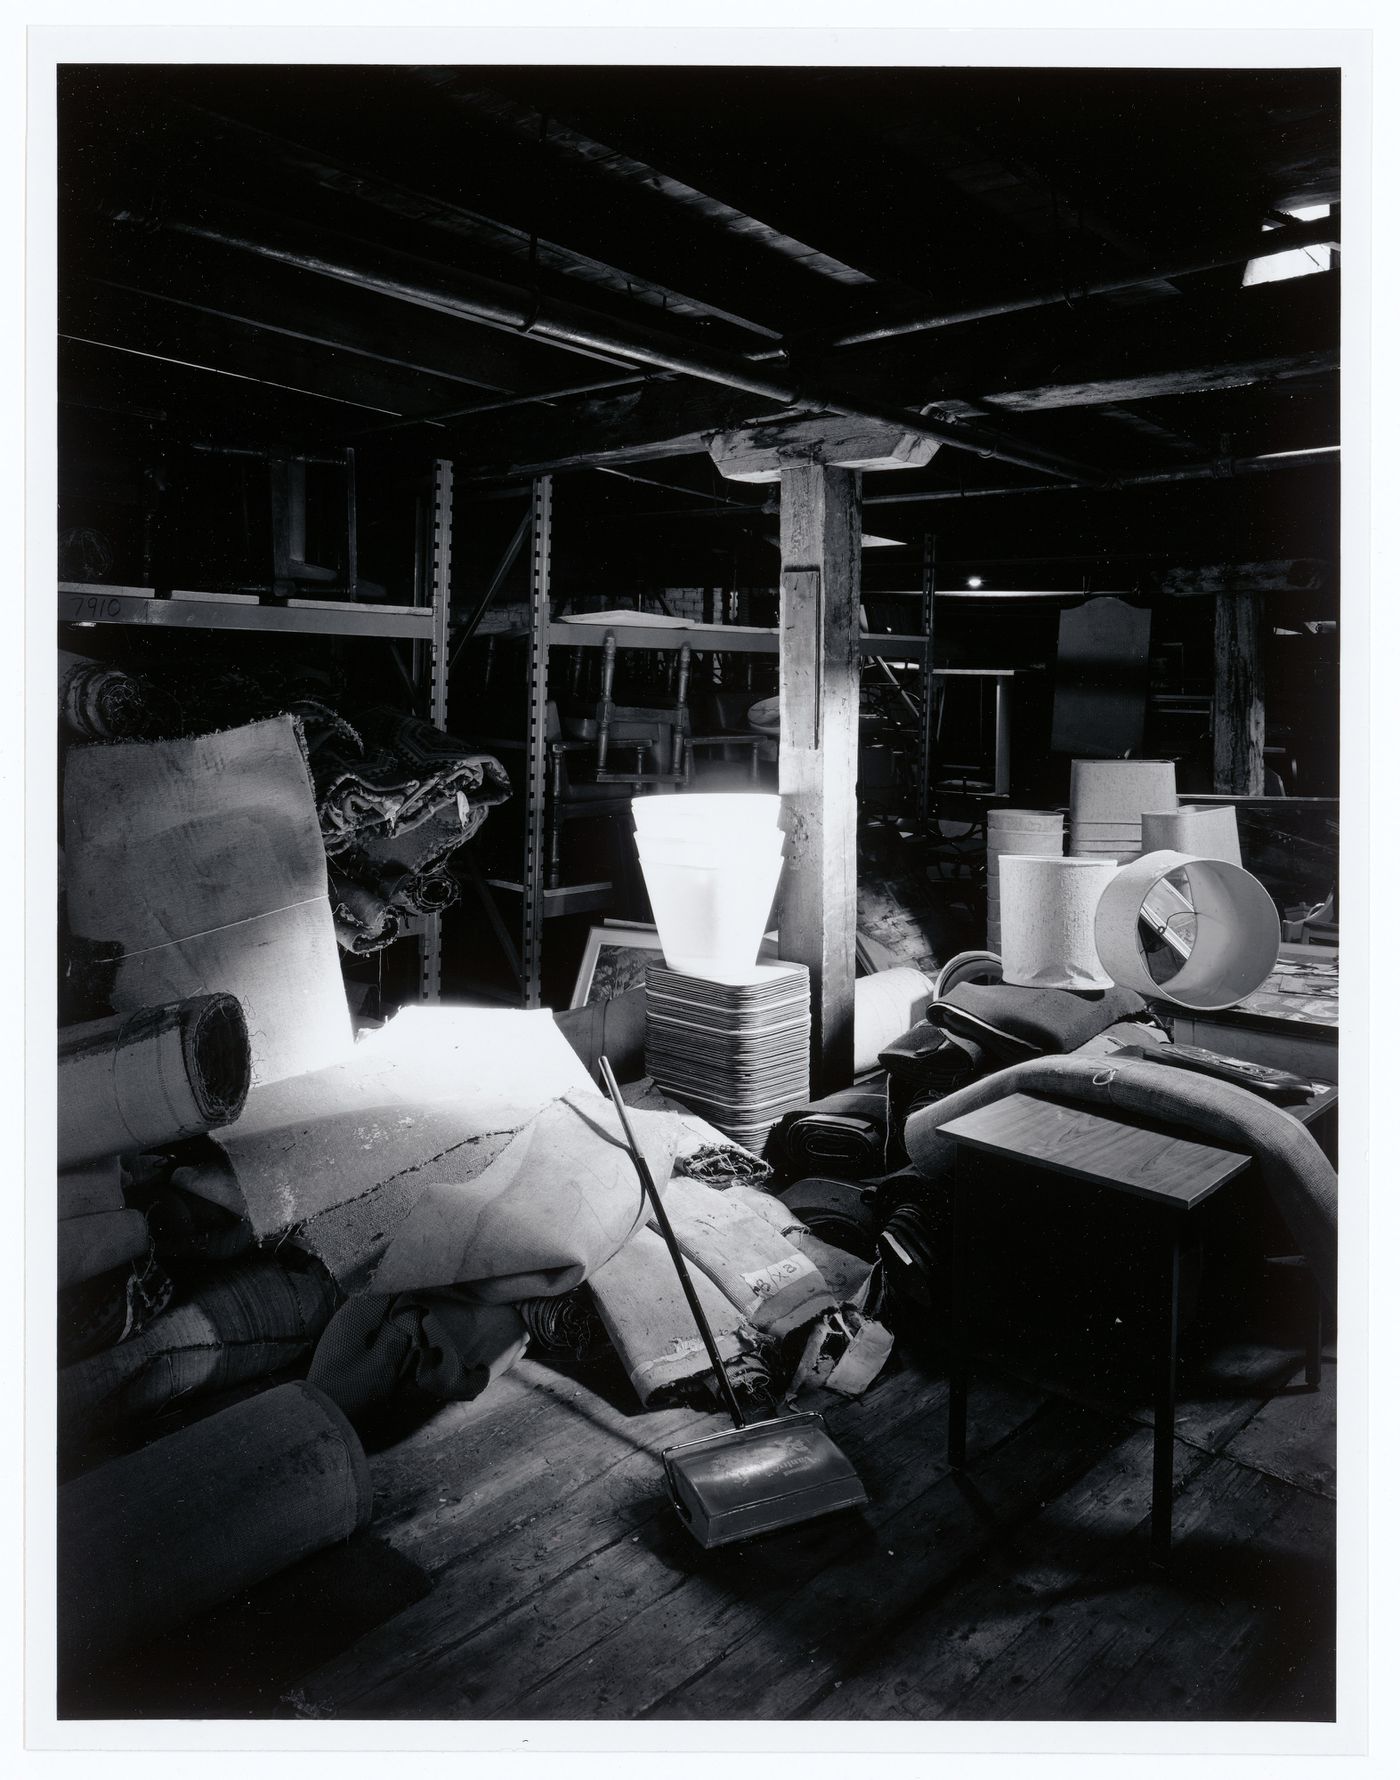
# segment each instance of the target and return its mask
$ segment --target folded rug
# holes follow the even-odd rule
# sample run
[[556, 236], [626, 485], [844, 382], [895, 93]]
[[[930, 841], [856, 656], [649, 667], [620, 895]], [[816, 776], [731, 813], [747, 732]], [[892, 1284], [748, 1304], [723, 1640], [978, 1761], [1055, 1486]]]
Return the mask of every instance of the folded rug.
[[[394, 1234], [370, 1282], [376, 1294], [461, 1284], [479, 1301], [513, 1304], [524, 1298], [561, 1295], [574, 1289], [605, 1263], [647, 1222], [648, 1206], [614, 1109], [602, 1096], [592, 1093], [554, 1101], [511, 1140], [495, 1161], [474, 1178], [430, 1184]], [[657, 1182], [668, 1182], [683, 1134], [671, 1115], [633, 1113], [633, 1126]]]
[[1075, 991], [1052, 988], [1028, 988], [1011, 985], [963, 983], [929, 1005], [927, 1020], [953, 1035], [974, 1041], [999, 1062], [1014, 1063], [1031, 1057], [1072, 1051], [1112, 1024], [1146, 1012], [1146, 1003], [1133, 991], [1117, 987], [1104, 991]]
[[76, 745], [66, 756], [65, 797], [69, 925], [74, 936], [106, 959], [106, 1000], [126, 1013], [217, 991], [234, 995], [242, 1005], [250, 1038], [253, 1082], [269, 1082], [323, 1067], [350, 1048], [351, 1030], [327, 890], [325, 855], [299, 725], [282, 716], [224, 732], [172, 741]]
[[511, 1305], [484, 1304], [460, 1292], [446, 1291], [390, 1295], [366, 1294], [343, 1305], [330, 1320], [314, 1351], [308, 1381], [324, 1391], [353, 1422], [396, 1399], [435, 1402], [473, 1399], [517, 1360], [526, 1347], [527, 1326]]
[[242, 1109], [250, 1083], [251, 1053], [242, 1007], [231, 994], [212, 994], [63, 1028], [58, 1037], [58, 1138], [60, 1167], [67, 1168], [107, 1156], [156, 1147], [230, 1123]]
[[363, 1527], [370, 1518], [373, 1491], [362, 1446], [344, 1415], [321, 1391], [296, 1381], [265, 1391], [133, 1453], [92, 1470], [59, 1490], [57, 1528], [60, 1683], [71, 1683], [126, 1647], [140, 1645]]
[[877, 1086], [858, 1087], [833, 1094], [808, 1106], [785, 1114], [769, 1135], [764, 1156], [782, 1178], [790, 1180], [817, 1173], [857, 1180], [871, 1178], [885, 1168], [888, 1113], [884, 1080]]
[[1313, 1137], [1298, 1120], [1243, 1087], [1137, 1060], [1096, 1057], [1050, 1057], [1021, 1063], [989, 1076], [911, 1117], [904, 1133], [911, 1158], [923, 1176], [947, 1189], [951, 1184], [955, 1144], [940, 1131], [945, 1123], [1009, 1094], [1024, 1092], [1122, 1110], [1184, 1129], [1191, 1135], [1218, 1140], [1256, 1157], [1262, 1178], [1299, 1249], [1311, 1266], [1320, 1289], [1335, 1303], [1337, 1244], [1337, 1175]]
[[200, 1281], [180, 1304], [154, 1319], [129, 1340], [60, 1371], [58, 1381], [59, 1440], [66, 1446], [118, 1424], [135, 1422], [155, 1415], [177, 1401], [210, 1394], [298, 1363], [310, 1355], [313, 1344], [329, 1320], [336, 1303], [335, 1289], [324, 1273], [290, 1271], [269, 1259], [257, 1259], [224, 1268]]
[[[510, 796], [509, 778], [499, 761], [438, 730], [422, 719], [385, 707], [376, 707], [356, 722], [364, 738], [364, 753], [358, 756], [337, 737], [329, 738], [317, 757], [318, 811], [328, 855], [337, 856], [352, 846], [375, 864], [393, 860], [413, 872], [426, 870], [477, 830], [488, 808]], [[430, 823], [432, 827], [414, 843], [396, 850], [383, 844], [407, 837]]]

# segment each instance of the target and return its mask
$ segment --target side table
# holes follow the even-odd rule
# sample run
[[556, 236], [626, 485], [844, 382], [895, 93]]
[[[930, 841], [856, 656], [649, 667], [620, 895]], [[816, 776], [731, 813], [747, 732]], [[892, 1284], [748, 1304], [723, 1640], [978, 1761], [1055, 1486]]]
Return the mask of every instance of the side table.
[[[939, 1127], [957, 1145], [950, 1264], [950, 1372], [948, 1459], [954, 1469], [964, 1468], [970, 1351], [968, 1285], [970, 1253], [969, 1184], [978, 1157], [989, 1157], [1004, 1165], [1038, 1170], [1136, 1199], [1147, 1208], [1158, 1250], [1158, 1310], [1160, 1345], [1155, 1364], [1153, 1480], [1151, 1514], [1152, 1563], [1165, 1568], [1170, 1559], [1175, 1419], [1180, 1326], [1181, 1262], [1185, 1222], [1192, 1212], [1253, 1164], [1250, 1156], [1119, 1116], [1016, 1093]], [[1320, 1380], [1320, 1303], [1314, 1283], [1310, 1294], [1306, 1362], [1308, 1383]], [[1335, 1103], [1338, 1091], [1331, 1086], [1290, 1111], [1309, 1125]]]

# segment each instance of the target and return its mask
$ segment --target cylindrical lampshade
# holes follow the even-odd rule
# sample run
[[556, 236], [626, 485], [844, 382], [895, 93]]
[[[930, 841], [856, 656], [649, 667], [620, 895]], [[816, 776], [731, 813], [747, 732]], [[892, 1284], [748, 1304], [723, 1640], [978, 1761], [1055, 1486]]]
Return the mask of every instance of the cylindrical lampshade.
[[990, 809], [987, 816], [989, 836], [999, 828], [1034, 829], [1057, 832], [1063, 828], [1064, 819], [1062, 812], [1012, 809]]
[[1184, 804], [1177, 809], [1164, 812], [1144, 812], [1142, 816], [1141, 840], [1143, 853], [1168, 850], [1195, 857], [1222, 860], [1237, 866], [1242, 865], [1236, 811], [1233, 805]]
[[1175, 762], [1167, 760], [1103, 760], [1075, 759], [1071, 766], [1070, 814], [1072, 823], [1126, 822], [1139, 826], [1143, 810], [1164, 810], [1174, 808], [1177, 802]]
[[1064, 852], [1064, 817], [1057, 811], [993, 810], [988, 812], [987, 849], [987, 945], [992, 951], [1000, 953], [1002, 929], [1000, 903], [1001, 860], [1009, 854], [1047, 855]]
[[1116, 861], [1044, 855], [1006, 855], [1001, 862], [1000, 935], [1003, 982], [1021, 986], [1088, 990], [1112, 987], [1112, 980], [1103, 970], [1095, 944], [1095, 915], [1100, 898], [1117, 871]]
[[[1260, 987], [1277, 963], [1281, 931], [1274, 901], [1255, 877], [1232, 863], [1163, 850], [1147, 854], [1122, 867], [1104, 893], [1095, 917], [1095, 939], [1102, 965], [1115, 983], [1199, 1012], [1229, 1007]], [[1167, 979], [1159, 982], [1151, 973], [1139, 930], [1139, 918], [1153, 889], [1171, 874], [1181, 874], [1176, 880], [1194, 929], [1188, 955]]]

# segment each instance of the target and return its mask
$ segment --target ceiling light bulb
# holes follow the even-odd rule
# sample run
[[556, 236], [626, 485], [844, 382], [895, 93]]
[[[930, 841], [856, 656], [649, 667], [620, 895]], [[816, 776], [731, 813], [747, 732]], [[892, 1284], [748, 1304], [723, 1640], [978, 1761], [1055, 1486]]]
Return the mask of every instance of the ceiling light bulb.
[[981, 576], [970, 576], [966, 582], [966, 586], [970, 589], [980, 589], [983, 584]]

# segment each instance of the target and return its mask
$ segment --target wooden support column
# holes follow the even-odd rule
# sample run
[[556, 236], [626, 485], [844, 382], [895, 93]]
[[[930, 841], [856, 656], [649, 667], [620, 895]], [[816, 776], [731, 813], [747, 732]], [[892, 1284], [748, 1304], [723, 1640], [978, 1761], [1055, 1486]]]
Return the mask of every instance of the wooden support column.
[[857, 857], [856, 798], [859, 687], [860, 471], [804, 462], [781, 468], [780, 742], [779, 785], [788, 840], [780, 923], [782, 957], [806, 964], [811, 972], [814, 1096], [848, 1086], [852, 1077]]
[[1264, 698], [1262, 653], [1265, 617], [1263, 597], [1256, 592], [1220, 592], [1215, 595], [1215, 685], [1213, 731], [1214, 792], [1259, 797], [1264, 792]]

